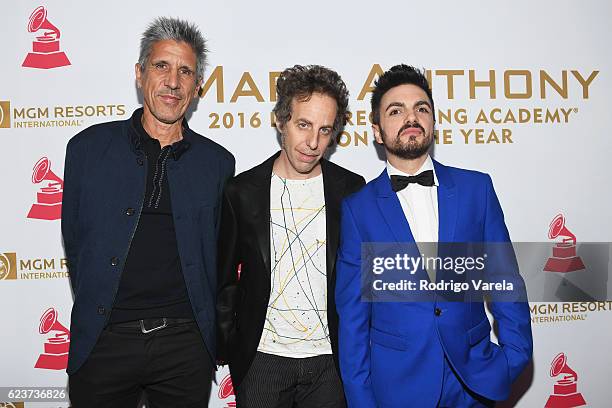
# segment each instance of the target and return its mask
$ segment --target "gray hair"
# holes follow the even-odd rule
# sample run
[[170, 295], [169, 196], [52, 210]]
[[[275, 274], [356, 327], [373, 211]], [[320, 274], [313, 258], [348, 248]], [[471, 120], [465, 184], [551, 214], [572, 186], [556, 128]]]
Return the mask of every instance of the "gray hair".
[[206, 41], [195, 24], [176, 18], [162, 17], [158, 17], [151, 23], [143, 34], [141, 39], [139, 60], [138, 62], [142, 70], [145, 68], [154, 43], [164, 40], [173, 40], [177, 42], [185, 42], [191, 47], [196, 56], [196, 81], [202, 81], [206, 62], [206, 54], [208, 51], [206, 48]]

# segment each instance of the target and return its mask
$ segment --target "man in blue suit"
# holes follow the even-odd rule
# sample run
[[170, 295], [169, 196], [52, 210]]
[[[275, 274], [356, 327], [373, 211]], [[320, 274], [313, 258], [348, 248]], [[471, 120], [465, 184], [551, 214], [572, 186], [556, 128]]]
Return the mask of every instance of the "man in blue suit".
[[399, 64], [383, 74], [376, 83], [372, 96], [373, 131], [377, 142], [384, 146], [387, 157], [386, 169], [357, 193], [345, 199], [342, 206], [341, 239], [337, 263], [336, 303], [339, 316], [339, 352], [341, 373], [349, 407], [470, 407], [493, 406], [495, 401], [508, 399], [511, 385], [531, 359], [532, 339], [528, 304], [521, 302], [492, 302], [490, 309], [498, 325], [498, 345], [490, 341], [490, 325], [482, 302], [443, 302], [433, 294], [430, 302], [364, 302], [361, 291], [361, 247], [364, 242], [437, 243], [463, 242], [508, 243], [509, 238], [501, 207], [494, 191], [491, 179], [487, 174], [445, 166], [433, 160], [428, 153], [433, 143], [435, 117], [432, 95], [427, 80], [420, 70]]

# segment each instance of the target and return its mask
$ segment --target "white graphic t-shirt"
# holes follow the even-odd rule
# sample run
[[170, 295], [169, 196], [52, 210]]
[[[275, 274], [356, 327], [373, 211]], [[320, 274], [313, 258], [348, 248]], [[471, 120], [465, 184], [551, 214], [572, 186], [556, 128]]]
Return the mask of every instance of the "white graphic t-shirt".
[[293, 180], [285, 179], [273, 174], [271, 179], [270, 202], [271, 272], [271, 293], [264, 328], [257, 351], [288, 357], [300, 358], [332, 353], [327, 322], [326, 233], [325, 201], [322, 175], [304, 180]]

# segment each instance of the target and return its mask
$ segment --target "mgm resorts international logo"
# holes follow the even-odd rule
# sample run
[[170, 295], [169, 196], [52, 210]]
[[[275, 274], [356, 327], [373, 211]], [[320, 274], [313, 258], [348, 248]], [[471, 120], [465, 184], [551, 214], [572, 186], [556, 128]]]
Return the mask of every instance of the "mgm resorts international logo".
[[65, 127], [80, 127], [89, 124], [91, 120], [98, 118], [107, 118], [122, 117], [126, 115], [126, 107], [124, 104], [88, 105], [67, 105], [45, 106], [24, 106], [12, 107], [9, 100], [0, 101], [0, 128], [42, 128]]
[[0, 254], [0, 281], [5, 280], [40, 280], [49, 279], [68, 278], [67, 259], [63, 258], [39, 258], [19, 259], [16, 252], [5, 252]]
[[25, 408], [25, 403], [23, 402], [0, 402], [0, 408]]
[[0, 128], [10, 128], [11, 126], [10, 106], [10, 102], [8, 101], [0, 101]]
[[595, 313], [608, 312], [612, 311], [612, 300], [604, 301], [580, 302], [530, 302], [530, 308], [531, 320], [532, 324], [564, 324], [586, 320], [590, 314]]

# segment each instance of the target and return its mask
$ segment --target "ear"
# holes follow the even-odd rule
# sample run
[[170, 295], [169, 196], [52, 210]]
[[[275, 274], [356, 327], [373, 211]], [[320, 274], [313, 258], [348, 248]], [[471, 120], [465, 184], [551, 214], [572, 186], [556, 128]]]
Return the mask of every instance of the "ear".
[[275, 126], [277, 130], [281, 135], [282, 136], [284, 136], [285, 129], [285, 125], [287, 124], [280, 124], [279, 122], [275, 122]]
[[285, 146], [285, 127], [277, 122], [276, 121], [275, 126], [277, 131], [280, 136], [281, 149], [284, 150]]
[[135, 66], [135, 74], [137, 85], [137, 86], [140, 90], [142, 87], [142, 74], [141, 65], [138, 63], [136, 63]]
[[372, 125], [372, 129], [375, 139], [375, 140], [377, 143], [382, 145], [383, 143], [382, 136], [381, 134], [379, 125], [373, 124]]
[[200, 79], [201, 80], [197, 81], [193, 96], [194, 99], [198, 98], [201, 88], [202, 84], [202, 80]]

